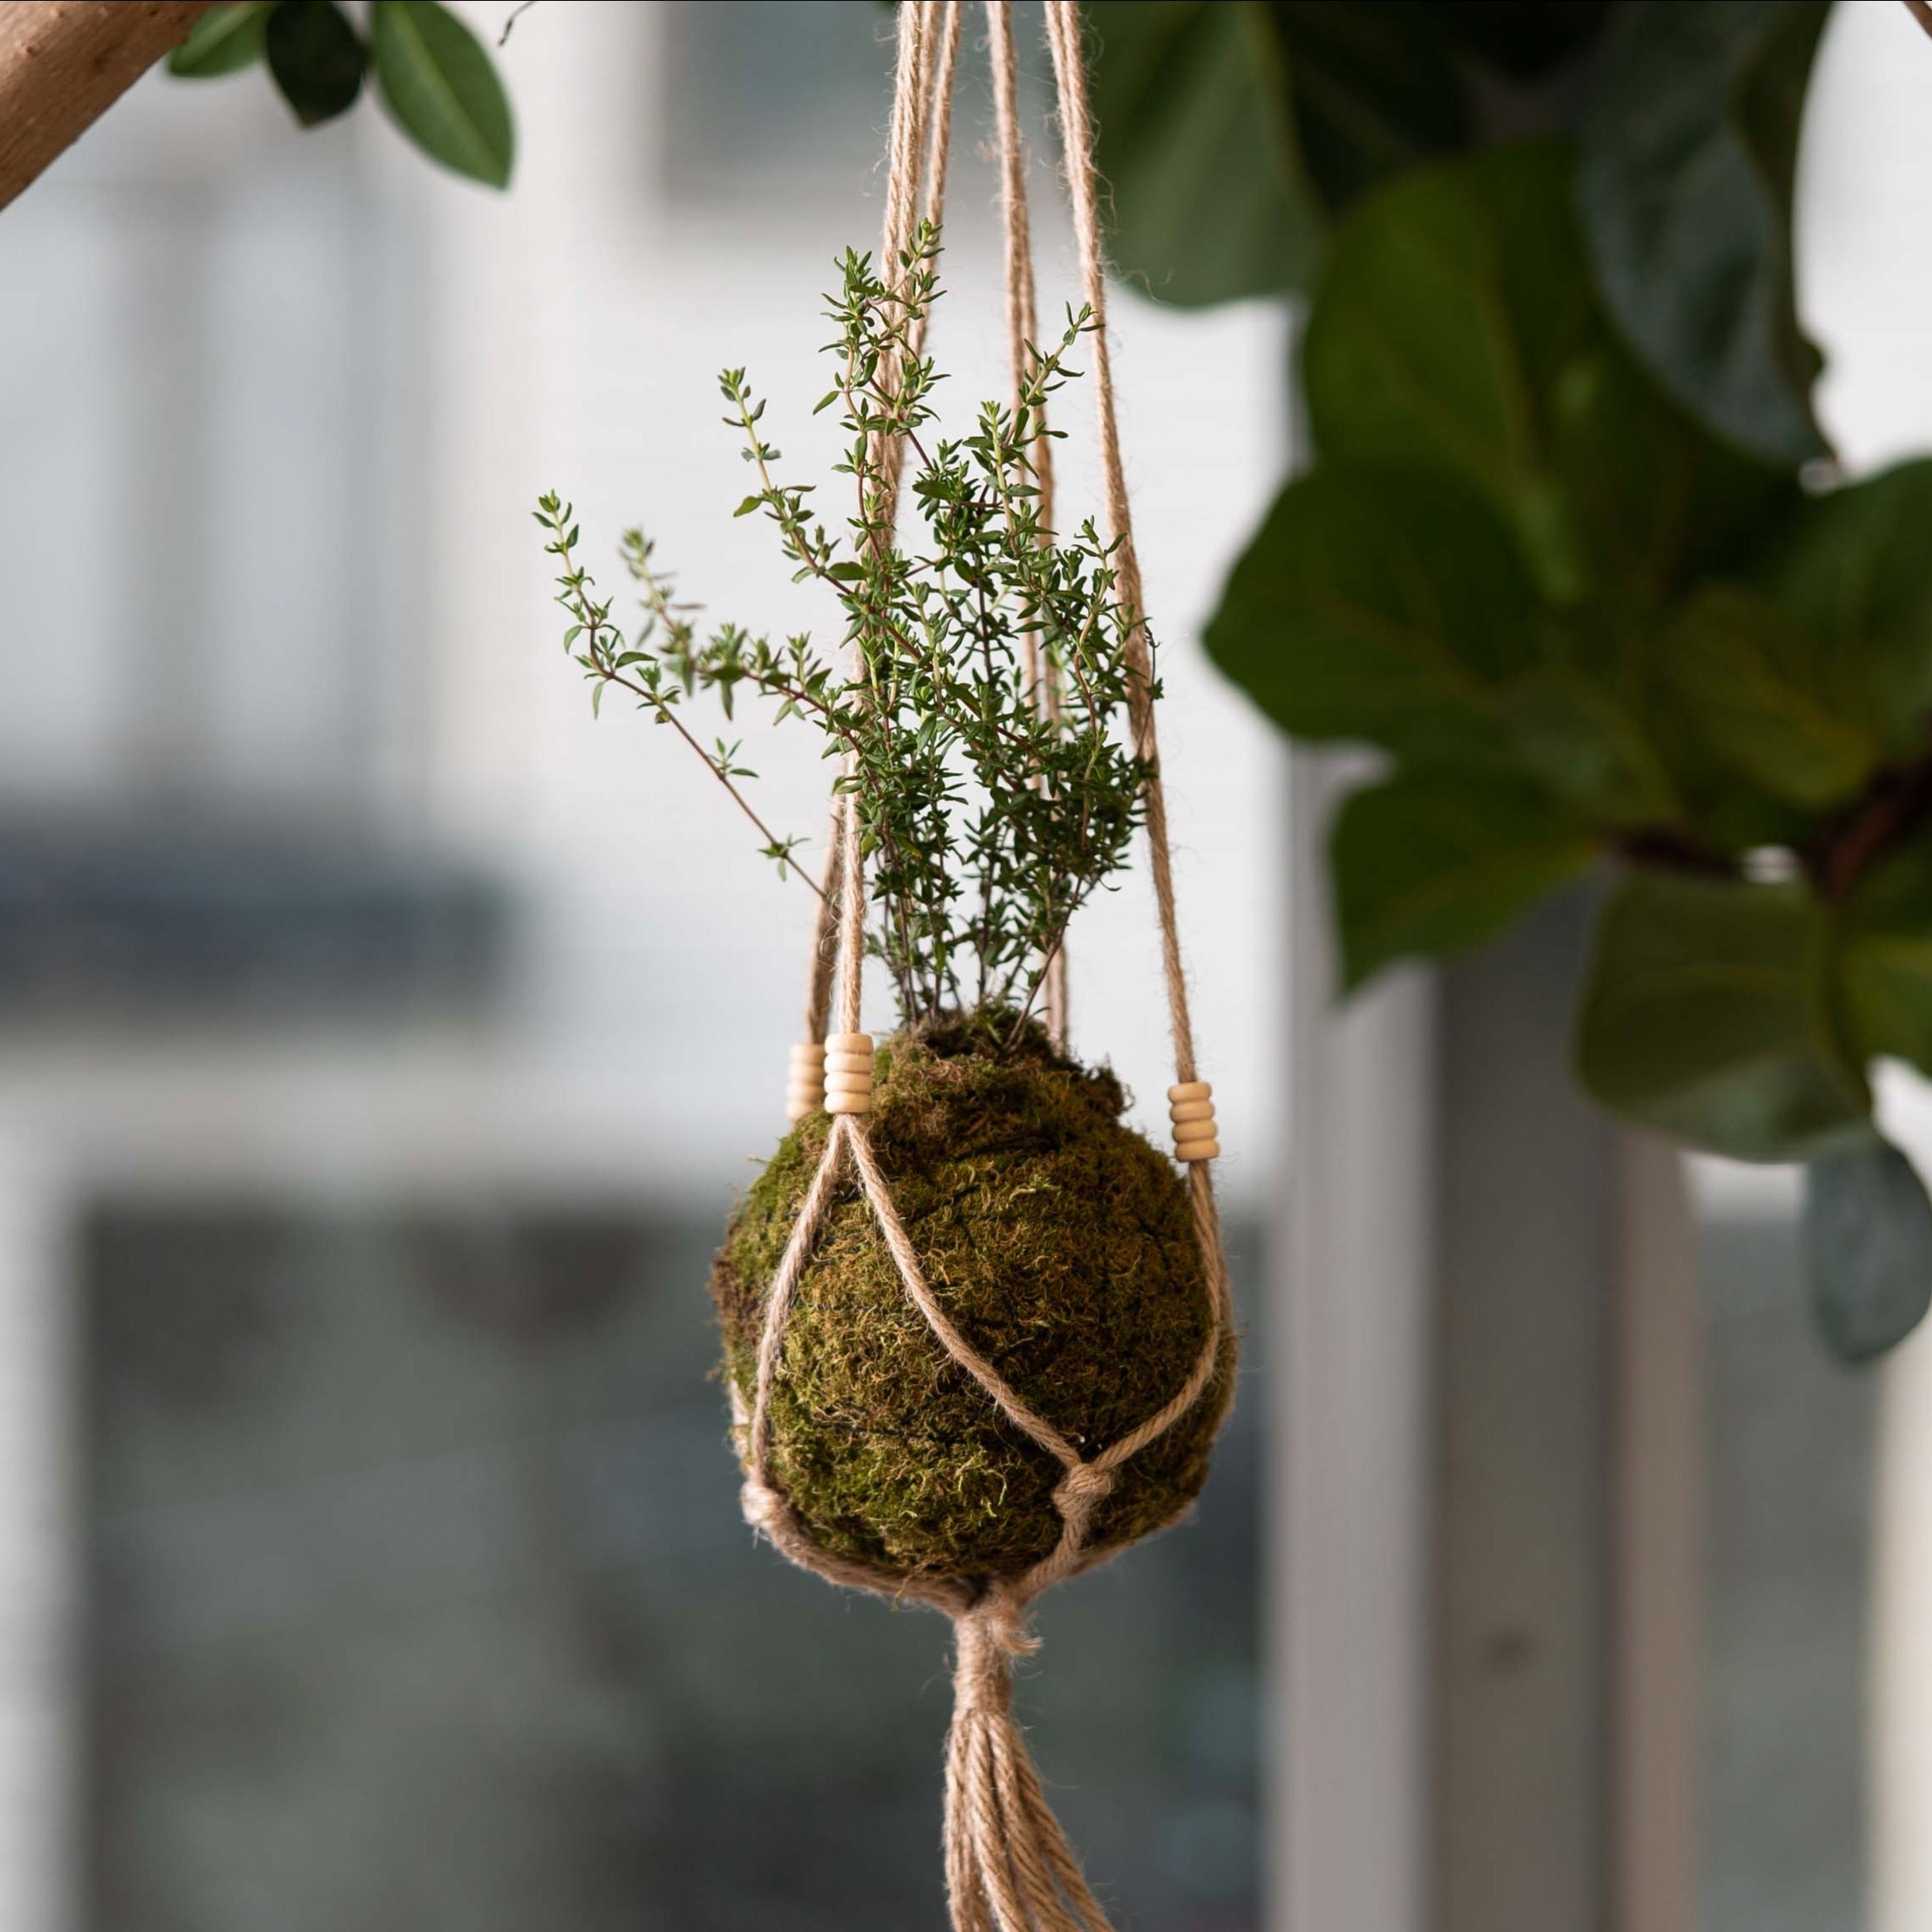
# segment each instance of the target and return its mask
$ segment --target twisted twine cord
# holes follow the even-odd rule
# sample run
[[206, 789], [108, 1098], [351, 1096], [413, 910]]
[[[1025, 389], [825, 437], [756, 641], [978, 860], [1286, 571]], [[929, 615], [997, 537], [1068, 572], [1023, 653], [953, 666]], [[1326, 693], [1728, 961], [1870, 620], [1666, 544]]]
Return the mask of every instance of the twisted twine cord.
[[831, 815], [826, 852], [815, 917], [803, 1040], [822, 1042], [829, 1031], [831, 988], [837, 961], [843, 876], [842, 796], [836, 796]]
[[[893, 110], [889, 135], [887, 198], [881, 244], [881, 277], [889, 285], [898, 282], [904, 254], [912, 244], [921, 174], [926, 178], [925, 218], [937, 224], [944, 209], [951, 128], [953, 86], [960, 30], [960, 0], [908, 0], [898, 41]], [[859, 836], [849, 793], [836, 795], [830, 816], [825, 887], [820, 902], [807, 1004], [807, 1040], [821, 1040], [828, 1031], [833, 984], [842, 950], [855, 923], [863, 949], [863, 892], [835, 896], [830, 881], [844, 877], [848, 856], [856, 859]], [[870, 458], [882, 481], [882, 519], [888, 528], [893, 520], [904, 445], [900, 439], [876, 438]], [[858, 1031], [860, 1026], [858, 990], [852, 986], [842, 998], [841, 1031]], [[924, 339], [925, 312], [909, 325], [910, 350], [917, 355]], [[842, 770], [849, 779], [852, 767], [848, 759]]]
[[[1026, 158], [1017, 115], [1017, 68], [1009, 0], [986, 0], [997, 146], [999, 162], [1009, 354], [1014, 409], [1017, 417], [1023, 384], [1035, 360], [1038, 336], [1033, 258], [1026, 184]], [[1055, 1049], [1065, 1053], [1069, 1039], [1069, 1004], [1067, 954], [1063, 939], [1054, 946], [1044, 965], [1043, 1004], [1047, 1034]], [[1041, 649], [1038, 634], [1028, 630], [1024, 638], [1026, 673], [1041, 712], [1049, 724], [1058, 725], [1063, 704], [1060, 667]], [[1051, 543], [1054, 514], [1053, 468], [1042, 398], [1031, 458], [1042, 544]]]
[[[1137, 751], [1150, 765], [1145, 789], [1146, 826], [1177, 1083], [1198, 1078], [1185, 973], [1180, 950], [1164, 787], [1160, 772], [1145, 607], [1118, 434], [1107, 322], [1107, 286], [1098, 212], [1099, 181], [1079, 8], [1073, 0], [1048, 0], [1043, 10], [1055, 73], [1065, 167], [1085, 298], [1091, 311], [1096, 425], [1107, 533], [1118, 545], [1114, 565], [1123, 598], [1138, 620], [1128, 635], [1129, 711]], [[1231, 1323], [1231, 1306], [1219, 1215], [1209, 1162], [1190, 1162], [1188, 1177], [1198, 1239], [1220, 1323]]]
[[[1027, 1614], [1040, 1593], [1112, 1555], [1087, 1547], [1094, 1515], [1113, 1491], [1118, 1469], [1191, 1410], [1210, 1389], [1232, 1319], [1219, 1223], [1206, 1162], [1189, 1163], [1190, 1193], [1210, 1299], [1210, 1334], [1185, 1383], [1158, 1412], [1091, 1458], [1031, 1410], [954, 1323], [932, 1291], [871, 1146], [864, 1115], [836, 1115], [768, 1292], [750, 1412], [734, 1387], [733, 1411], [746, 1470], [742, 1499], [746, 1519], [791, 1561], [835, 1583], [926, 1604], [947, 1614], [955, 1625], [955, 1708], [947, 1745], [944, 1852], [954, 1932], [1112, 1932], [1047, 1799], [1012, 1712], [1012, 1662], [1036, 1648]], [[820, 1548], [772, 1478], [771, 1406], [790, 1310], [848, 1164], [908, 1294], [946, 1356], [982, 1388], [1006, 1421], [1060, 1464], [1053, 1500], [1062, 1526], [1054, 1550], [1017, 1579], [907, 1578]], [[1196, 1077], [1151, 705], [1151, 666], [1113, 403], [1089, 110], [1075, 0], [1048, 0], [1045, 6], [1080, 262], [1094, 322], [1094, 367], [1106, 517], [1123, 599], [1136, 619], [1128, 638], [1131, 725], [1138, 753], [1148, 762], [1147, 823], [1178, 1080]], [[924, 178], [928, 219], [943, 212], [960, 0], [906, 0], [901, 3], [883, 247], [886, 277], [900, 273]], [[807, 1007], [811, 1036], [821, 1036], [836, 970], [842, 1031], [860, 1031], [865, 881], [856, 803], [848, 789], [837, 798]], [[1009, 6], [987, 0], [1005, 223], [1009, 337], [1016, 392], [1036, 333], [1031, 259]], [[889, 542], [904, 444], [894, 438], [874, 451], [882, 488], [880, 540]], [[1041, 445], [1042, 522], [1050, 528], [1052, 473]], [[1042, 706], [1058, 700], [1033, 659]], [[907, 353], [918, 354], [923, 317], [908, 329]]]

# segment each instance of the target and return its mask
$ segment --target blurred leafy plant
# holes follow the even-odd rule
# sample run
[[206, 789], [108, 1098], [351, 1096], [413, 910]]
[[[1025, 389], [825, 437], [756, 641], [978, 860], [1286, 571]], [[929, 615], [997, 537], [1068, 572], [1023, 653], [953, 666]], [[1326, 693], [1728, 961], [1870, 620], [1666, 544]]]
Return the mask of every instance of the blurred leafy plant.
[[1601, 868], [1611, 876], [1577, 1020], [1576, 1067], [1588, 1090], [1620, 1116], [1732, 1158], [1807, 1163], [1806, 1252], [1820, 1331], [1846, 1357], [1878, 1354], [1912, 1329], [1932, 1300], [1932, 1201], [1872, 1123], [1871, 1063], [1891, 1056], [1932, 1074], [1932, 463], [1832, 489], [1810, 401], [1821, 360], [1799, 327], [1791, 279], [1790, 204], [1804, 93], [1827, 10], [1821, 0], [1714, 0], [1708, 5], [1091, 4], [1118, 259], [1159, 297], [1200, 303], [1274, 290], [1307, 298], [1298, 370], [1316, 460], [1284, 490], [1232, 573], [1207, 639], [1218, 664], [1296, 738], [1380, 747], [1386, 771], [1345, 801], [1332, 831], [1334, 916], [1350, 988], [1402, 957], [1441, 957], [1494, 935], [1542, 896]]
[[[1043, 406], [1073, 374], [1067, 360], [1090, 324], [1083, 311], [1050, 352], [1036, 352], [1015, 405], [982, 404], [971, 435], [927, 442], [939, 373], [917, 343], [937, 293], [938, 230], [923, 225], [894, 292], [866, 257], [847, 252], [831, 311], [836, 381], [819, 408], [840, 407], [855, 505], [840, 534], [812, 514], [813, 485], [783, 484], [743, 370], [724, 371], [720, 386], [759, 485], [736, 509], [770, 522], [798, 581], [830, 593], [842, 615], [844, 671], [800, 633], [777, 645], [728, 622], [702, 636], [641, 531], [625, 535], [623, 556], [642, 593], [643, 620], [626, 635], [578, 559], [573, 508], [547, 494], [535, 512], [562, 567], [558, 600], [571, 618], [563, 641], [593, 685], [593, 706], [614, 687], [684, 739], [751, 820], [781, 872], [796, 868], [798, 839], [775, 835], [749, 803], [737, 744], [703, 745], [679, 715], [698, 692], [716, 697], [730, 719], [740, 686], [817, 730], [857, 813], [878, 920], [871, 944], [891, 971], [908, 1022], [985, 1008], [1008, 1014], [1016, 1041], [1071, 915], [1126, 863], [1147, 767], [1127, 740], [1134, 614], [1118, 598], [1110, 551], [1090, 522], [1064, 541], [1042, 528], [1033, 455], [1047, 435]], [[896, 544], [885, 451], [904, 436], [912, 465], [908, 486], [928, 542], [917, 555]], [[1042, 663], [1059, 671], [1059, 703], [1043, 702]]]
[[1158, 299], [1190, 305], [1311, 289], [1336, 226], [1361, 198], [1416, 166], [1529, 133], [1569, 133], [1580, 142], [1579, 204], [1584, 238], [1605, 302], [1642, 359], [1679, 401], [1729, 438], [1775, 461], [1800, 461], [1824, 452], [1808, 400], [1818, 360], [1796, 322], [1789, 237], [1799, 116], [1828, 0], [1087, 0], [1103, 171], [1113, 187], [1113, 258]]
[[247, 0], [210, 8], [167, 62], [170, 73], [185, 78], [225, 77], [262, 62], [302, 127], [312, 127], [338, 116], [354, 105], [371, 72], [395, 123], [423, 151], [457, 172], [500, 188], [508, 185], [514, 160], [514, 129], [510, 106], [490, 55], [463, 22], [436, 0], [371, 0], [365, 34], [335, 0]]

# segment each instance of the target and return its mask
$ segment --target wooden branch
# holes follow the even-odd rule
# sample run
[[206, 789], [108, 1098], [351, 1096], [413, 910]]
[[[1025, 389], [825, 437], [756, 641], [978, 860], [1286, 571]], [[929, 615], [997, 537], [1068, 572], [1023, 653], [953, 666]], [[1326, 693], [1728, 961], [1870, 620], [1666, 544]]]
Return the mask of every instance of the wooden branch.
[[0, 208], [14, 199], [151, 66], [182, 41], [209, 0], [0, 0]]
[[1932, 5], [1928, 5], [1927, 0], [1905, 0], [1905, 4], [1921, 26], [1929, 35], [1932, 35]]

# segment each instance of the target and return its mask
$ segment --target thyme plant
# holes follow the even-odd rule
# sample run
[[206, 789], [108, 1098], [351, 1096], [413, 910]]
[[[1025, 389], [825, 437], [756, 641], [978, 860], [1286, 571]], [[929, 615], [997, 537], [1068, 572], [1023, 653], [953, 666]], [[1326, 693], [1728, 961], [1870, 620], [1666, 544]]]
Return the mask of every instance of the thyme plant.
[[[1072, 311], [1059, 344], [1032, 352], [1015, 404], [983, 403], [969, 435], [938, 437], [934, 397], [941, 376], [920, 343], [939, 290], [939, 231], [923, 225], [890, 284], [867, 256], [847, 252], [832, 306], [834, 384], [818, 409], [840, 408], [852, 509], [835, 528], [814, 513], [814, 485], [779, 481], [780, 453], [760, 428], [765, 409], [739, 368], [723, 371], [719, 385], [758, 484], [735, 513], [765, 517], [800, 582], [829, 592], [842, 616], [840, 647], [828, 653], [805, 630], [777, 642], [727, 621], [702, 632], [641, 530], [624, 536], [622, 558], [641, 590], [641, 618], [626, 632], [580, 560], [573, 507], [549, 493], [535, 513], [561, 566], [558, 601], [571, 617], [563, 641], [593, 685], [593, 707], [613, 686], [689, 744], [751, 820], [782, 875], [797, 873], [799, 838], [774, 834], [749, 800], [739, 746], [717, 738], [708, 749], [684, 721], [688, 701], [708, 694], [733, 719], [742, 689], [819, 733], [858, 818], [874, 912], [868, 943], [889, 968], [906, 1023], [934, 1022], [948, 1010], [1009, 1012], [1016, 1039], [1072, 916], [1123, 863], [1140, 818], [1146, 766], [1128, 742], [1129, 641], [1139, 616], [1120, 599], [1112, 550], [1089, 521], [1065, 541], [1042, 524], [1037, 468], [1047, 400], [1076, 374], [1068, 362], [1091, 317]], [[891, 457], [902, 441], [906, 474], [898, 489], [922, 541], [912, 549], [897, 541]], [[1046, 701], [1047, 672], [1061, 695]]]

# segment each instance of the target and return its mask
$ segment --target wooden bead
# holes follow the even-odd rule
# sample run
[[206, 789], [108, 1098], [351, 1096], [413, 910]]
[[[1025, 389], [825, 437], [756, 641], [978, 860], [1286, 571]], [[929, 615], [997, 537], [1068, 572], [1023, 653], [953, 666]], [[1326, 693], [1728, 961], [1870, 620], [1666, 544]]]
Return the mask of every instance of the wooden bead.
[[1170, 1113], [1175, 1142], [1175, 1159], [1184, 1163], [1215, 1159], [1220, 1152], [1210, 1083], [1196, 1080], [1177, 1083], [1169, 1088]]
[[787, 1116], [793, 1123], [821, 1107], [824, 1087], [825, 1049], [815, 1042], [794, 1042], [790, 1048], [787, 1078]]
[[871, 1036], [860, 1032], [831, 1034], [825, 1042], [826, 1084], [825, 1106], [828, 1113], [854, 1115], [870, 1113], [873, 1106], [874, 1043]]

